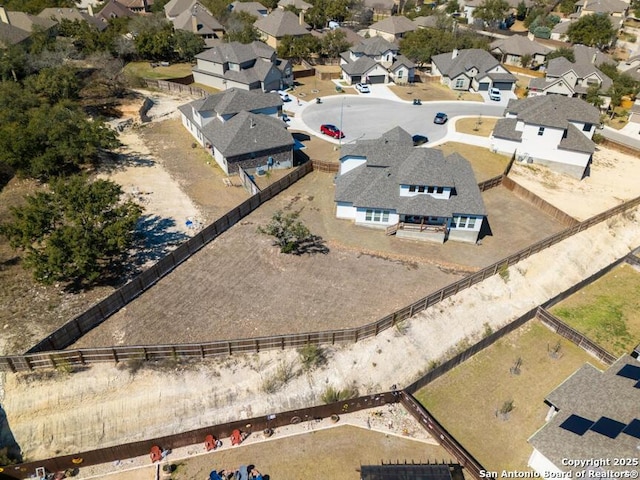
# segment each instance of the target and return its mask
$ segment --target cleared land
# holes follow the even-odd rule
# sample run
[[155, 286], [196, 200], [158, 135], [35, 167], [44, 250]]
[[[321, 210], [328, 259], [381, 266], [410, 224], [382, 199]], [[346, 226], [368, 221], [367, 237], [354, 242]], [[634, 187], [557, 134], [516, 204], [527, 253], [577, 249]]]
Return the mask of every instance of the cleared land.
[[[151, 289], [80, 340], [74, 347], [85, 347], [126, 344], [183, 343], [346, 328], [370, 323], [460, 278], [465, 274], [492, 263], [560, 230], [561, 226], [551, 218], [537, 211], [502, 188], [489, 189], [484, 195], [492, 236], [485, 236], [481, 246], [451, 242], [444, 244], [406, 241], [384, 235], [384, 231], [361, 227], [334, 217], [333, 175], [313, 172], [248, 216]], [[257, 232], [258, 225], [266, 225], [276, 210], [301, 211], [301, 218], [314, 234], [321, 236], [329, 249], [329, 254], [294, 256], [282, 254], [272, 244], [272, 239]]]
[[410, 101], [417, 98], [423, 101], [448, 101], [452, 100], [475, 101], [482, 102], [484, 98], [479, 94], [468, 92], [456, 92], [436, 81], [437, 82], [419, 82], [409, 85], [397, 85], [389, 86], [390, 90], [401, 99], [406, 101]]
[[[544, 403], [544, 397], [585, 362], [589, 362], [600, 368], [604, 367], [583, 350], [552, 332], [535, 320], [505, 337], [418, 392], [416, 396], [422, 403], [443, 425], [487, 470], [527, 470], [527, 460], [532, 451], [526, 440], [538, 429], [543, 426], [548, 408]], [[505, 421], [497, 411], [508, 401], [513, 401], [513, 409]], [[513, 374], [509, 371], [519, 357], [523, 360], [519, 374]], [[560, 342], [559, 358], [552, 358], [548, 352]]]
[[457, 132], [479, 136], [488, 137], [494, 129], [497, 119], [493, 118], [485, 118], [481, 117], [466, 118], [458, 119], [455, 126]]
[[153, 79], [159, 80], [177, 78], [188, 76], [192, 73], [192, 65], [189, 63], [179, 63], [166, 66], [162, 66], [152, 67], [150, 62], [129, 62], [124, 68], [125, 75], [129, 77]]
[[499, 175], [503, 173], [510, 160], [510, 157], [494, 153], [487, 149], [459, 143], [455, 142], [447, 142], [435, 148], [441, 150], [446, 155], [456, 152], [465, 158], [470, 161], [477, 181], [480, 182]]
[[628, 353], [640, 342], [640, 272], [634, 267], [628, 264], [622, 264], [594, 282], [552, 308], [552, 313], [611, 353], [618, 357], [623, 354]]

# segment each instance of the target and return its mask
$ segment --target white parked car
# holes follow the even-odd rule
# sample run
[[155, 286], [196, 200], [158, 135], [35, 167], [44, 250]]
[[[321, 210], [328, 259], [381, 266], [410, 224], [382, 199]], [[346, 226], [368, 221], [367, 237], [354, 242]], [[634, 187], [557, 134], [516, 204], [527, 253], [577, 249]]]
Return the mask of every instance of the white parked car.
[[501, 99], [501, 92], [499, 89], [495, 88], [491, 88], [489, 92], [489, 98], [494, 101], [500, 101]]
[[370, 93], [369, 85], [361, 83], [357, 83], [355, 86], [356, 90], [361, 93]]
[[282, 90], [278, 90], [276, 91], [274, 90], [270, 92], [273, 93], [277, 93], [280, 97], [283, 102], [287, 102], [291, 101], [291, 99], [286, 91]]

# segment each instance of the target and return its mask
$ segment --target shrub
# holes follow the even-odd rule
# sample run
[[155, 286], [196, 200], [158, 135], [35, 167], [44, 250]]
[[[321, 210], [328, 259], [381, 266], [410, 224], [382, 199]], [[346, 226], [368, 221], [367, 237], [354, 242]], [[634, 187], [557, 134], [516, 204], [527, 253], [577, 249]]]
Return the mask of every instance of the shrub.
[[357, 387], [353, 386], [343, 389], [337, 389], [329, 385], [321, 395], [321, 399], [324, 403], [328, 404], [341, 401], [345, 401], [354, 398], [356, 398], [359, 394]]
[[298, 350], [303, 367], [303, 371], [309, 371], [317, 367], [326, 363], [326, 358], [324, 350], [319, 346], [310, 344], [305, 346]]

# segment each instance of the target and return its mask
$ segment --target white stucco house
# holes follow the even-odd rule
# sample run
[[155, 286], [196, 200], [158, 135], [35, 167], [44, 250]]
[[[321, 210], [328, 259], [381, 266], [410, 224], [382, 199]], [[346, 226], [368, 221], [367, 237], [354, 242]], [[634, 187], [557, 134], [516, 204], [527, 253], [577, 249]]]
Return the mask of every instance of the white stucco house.
[[411, 135], [398, 126], [376, 139], [357, 141], [351, 144], [343, 145], [339, 172], [335, 182], [336, 217], [352, 221], [357, 225], [385, 229], [387, 234], [394, 234], [398, 237], [442, 243], [448, 239], [476, 244], [486, 218], [486, 210], [471, 165], [466, 159], [455, 153], [445, 157], [441, 151], [427, 148], [414, 147]]
[[479, 49], [455, 49], [451, 52], [440, 54], [432, 57], [432, 75], [441, 76], [441, 82], [454, 90], [467, 91], [471, 89], [477, 91], [487, 91], [491, 88], [497, 88], [504, 91], [513, 91], [517, 80], [495, 57], [485, 50]]
[[238, 167], [251, 168], [267, 164], [269, 158], [280, 166], [292, 166], [294, 140], [281, 116], [282, 102], [278, 94], [248, 91], [235, 88], [191, 102], [179, 107], [183, 125], [192, 135], [212, 156], [225, 173], [229, 174], [238, 172]]
[[[624, 355], [607, 370], [601, 371], [589, 364], [584, 365], [545, 397], [545, 402], [549, 407], [545, 424], [527, 440], [534, 449], [527, 464], [542, 477], [550, 478], [553, 473], [555, 478], [579, 478], [581, 474], [586, 478], [623, 478], [623, 472], [639, 468], [611, 460], [615, 458], [628, 458], [637, 460], [640, 441], [640, 409], [638, 401], [638, 391], [640, 387], [640, 363], [630, 355]], [[586, 461], [583, 465], [575, 461], [581, 459]]]
[[517, 161], [543, 164], [557, 171], [579, 178], [583, 178], [589, 175], [589, 168], [595, 145], [591, 139], [600, 120], [600, 115], [597, 108], [580, 99], [554, 95], [533, 97], [517, 100], [510, 100], [505, 111], [505, 118], [498, 120], [491, 136], [491, 147], [493, 151], [511, 155], [515, 153]]
[[368, 83], [373, 84], [394, 82], [400, 84], [414, 81], [415, 64], [399, 53], [399, 48], [397, 44], [389, 41], [382, 37], [377, 36], [365, 39], [360, 43], [353, 46], [346, 52], [341, 53], [340, 62], [342, 79], [349, 85], [357, 83]]

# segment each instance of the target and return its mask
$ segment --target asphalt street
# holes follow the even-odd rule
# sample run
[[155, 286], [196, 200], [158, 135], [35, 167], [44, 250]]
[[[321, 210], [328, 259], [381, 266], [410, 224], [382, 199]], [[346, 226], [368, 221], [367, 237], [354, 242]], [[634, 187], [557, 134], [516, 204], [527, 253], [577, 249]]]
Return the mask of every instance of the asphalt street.
[[503, 116], [504, 105], [487, 103], [454, 101], [440, 102], [426, 102], [421, 105], [414, 105], [410, 103], [394, 101], [360, 95], [324, 97], [321, 104], [309, 104], [302, 112], [302, 120], [309, 129], [319, 134], [320, 125], [327, 123], [335, 125], [346, 133], [341, 143], [347, 143], [362, 139], [378, 138], [382, 134], [396, 126], [400, 126], [412, 135], [418, 134], [427, 136], [431, 142], [442, 139], [447, 133], [446, 126], [434, 124], [433, 120], [436, 113], [442, 111], [451, 118], [457, 116]]

